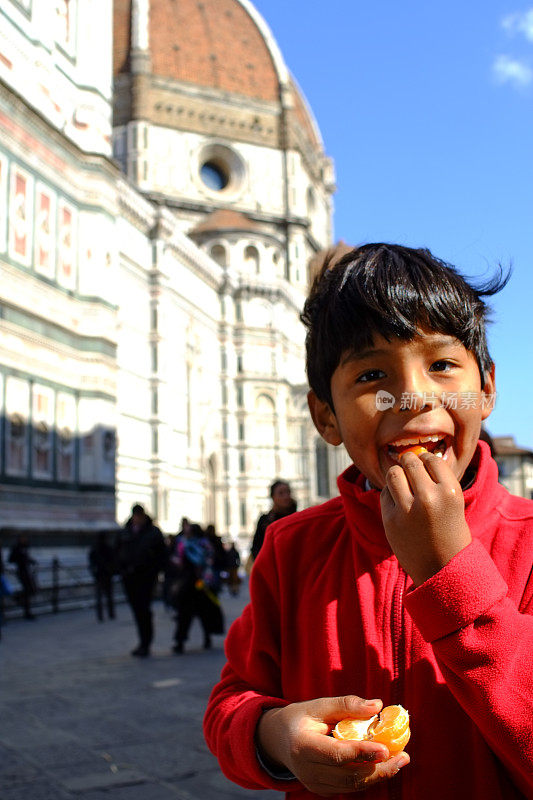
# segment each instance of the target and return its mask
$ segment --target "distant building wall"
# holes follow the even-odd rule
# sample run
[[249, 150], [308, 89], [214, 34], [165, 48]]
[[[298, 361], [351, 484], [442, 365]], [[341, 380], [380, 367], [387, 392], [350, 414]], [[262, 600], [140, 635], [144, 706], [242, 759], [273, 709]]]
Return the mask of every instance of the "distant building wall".
[[134, 502], [141, 502], [167, 532], [176, 530], [182, 515], [209, 524], [246, 547], [260, 513], [269, 506], [268, 486], [277, 476], [290, 481], [301, 509], [336, 492], [335, 479], [348, 457], [319, 443], [307, 410], [303, 327], [298, 319], [308, 286], [308, 258], [331, 242], [333, 164], [325, 155], [316, 124], [265, 25], [249, 4], [235, 1], [235, 17], [262, 45], [258, 63], [269, 73], [250, 80], [258, 95], [244, 94], [150, 73], [150, 61], [149, 4], [133, 4], [144, 14], [115, 29], [115, 40], [134, 43], [121, 72], [112, 79], [112, 4], [75, 0], [50, 4], [17, 0], [0, 8], [0, 504], [3, 526], [95, 531], [125, 521]]
[[516, 444], [514, 437], [493, 437], [495, 453], [495, 459], [499, 468], [499, 480], [512, 494], [533, 500], [533, 451], [523, 448]]

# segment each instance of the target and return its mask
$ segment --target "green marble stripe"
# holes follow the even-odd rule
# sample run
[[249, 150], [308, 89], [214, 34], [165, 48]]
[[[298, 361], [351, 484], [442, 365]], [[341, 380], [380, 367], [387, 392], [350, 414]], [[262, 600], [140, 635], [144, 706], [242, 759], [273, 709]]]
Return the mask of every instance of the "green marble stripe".
[[80, 351], [98, 353], [116, 359], [117, 345], [103, 337], [97, 337], [83, 336], [68, 330], [54, 323], [36, 316], [29, 312], [13, 308], [5, 304], [0, 303], [0, 318], [46, 338]]

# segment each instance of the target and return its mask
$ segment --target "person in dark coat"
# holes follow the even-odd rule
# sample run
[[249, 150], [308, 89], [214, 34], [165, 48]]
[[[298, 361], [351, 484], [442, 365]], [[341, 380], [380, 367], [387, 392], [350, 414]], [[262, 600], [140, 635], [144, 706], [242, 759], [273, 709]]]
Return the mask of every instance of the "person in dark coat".
[[122, 578], [125, 594], [133, 613], [139, 636], [139, 644], [132, 652], [133, 656], [144, 657], [149, 656], [153, 635], [153, 620], [151, 606], [153, 595], [159, 572], [164, 569], [167, 557], [167, 550], [162, 532], [153, 522], [141, 505], [137, 504], [132, 507], [132, 515], [119, 535], [116, 549], [117, 565]]
[[270, 486], [270, 494], [273, 505], [269, 512], [262, 514], [259, 518], [253, 540], [251, 550], [251, 558], [255, 560], [262, 546], [267, 526], [275, 521], [295, 512], [298, 507], [292, 496], [290, 486], [288, 482], [281, 480], [277, 480]]
[[100, 532], [98, 536], [97, 540], [91, 548], [89, 552], [89, 569], [94, 579], [96, 599], [96, 609], [97, 617], [100, 622], [104, 622], [104, 597], [106, 602], [107, 611], [109, 619], [114, 619], [115, 615], [114, 606], [113, 576], [115, 571], [115, 552], [113, 547], [108, 543], [106, 532]]
[[36, 594], [37, 587], [34, 572], [34, 568], [37, 562], [31, 556], [29, 552], [29, 543], [26, 535], [20, 534], [18, 537], [17, 542], [12, 548], [9, 555], [8, 561], [16, 566], [17, 576], [22, 588], [21, 598], [24, 611], [24, 615], [27, 620], [34, 620], [35, 618], [31, 610], [31, 597]]
[[241, 579], [239, 575], [239, 568], [241, 564], [240, 555], [236, 547], [235, 542], [232, 541], [226, 552], [226, 560], [227, 582], [230, 594], [235, 597], [238, 595], [241, 582]]
[[3, 620], [3, 605], [4, 597], [12, 595], [12, 590], [11, 586], [9, 582], [4, 574], [4, 569], [2, 551], [0, 546], [0, 638], [1, 640], [1, 635]]

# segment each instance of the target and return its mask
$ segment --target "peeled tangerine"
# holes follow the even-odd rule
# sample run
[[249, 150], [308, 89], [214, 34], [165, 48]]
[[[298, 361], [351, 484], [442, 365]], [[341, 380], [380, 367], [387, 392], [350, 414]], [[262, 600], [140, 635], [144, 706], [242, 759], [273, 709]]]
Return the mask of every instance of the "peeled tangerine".
[[340, 721], [332, 732], [334, 737], [341, 740], [369, 740], [384, 744], [388, 749], [391, 756], [404, 749], [410, 738], [409, 717], [408, 711], [400, 705], [392, 705], [383, 708], [380, 714], [365, 720], [346, 718]]
[[405, 453], [410, 452], [418, 456], [429, 451], [426, 448], [420, 445], [414, 445], [408, 447], [402, 451], [399, 457], [401, 458]]

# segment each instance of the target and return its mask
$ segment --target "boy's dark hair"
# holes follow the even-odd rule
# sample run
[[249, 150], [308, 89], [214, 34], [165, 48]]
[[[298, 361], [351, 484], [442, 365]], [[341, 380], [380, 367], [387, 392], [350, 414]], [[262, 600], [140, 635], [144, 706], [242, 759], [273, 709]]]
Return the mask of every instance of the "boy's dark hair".
[[389, 341], [396, 339], [408, 341], [415, 337], [420, 327], [455, 337], [475, 356], [483, 384], [493, 364], [488, 351], [485, 327], [491, 311], [481, 298], [495, 294], [505, 286], [510, 276], [510, 268], [504, 276], [502, 268], [488, 283], [476, 287], [468, 283], [455, 267], [437, 258], [427, 249], [414, 249], [395, 244], [373, 243], [355, 248], [340, 257], [336, 248], [326, 251], [321, 268], [314, 279], [300, 319], [307, 328], [306, 343], [308, 383], [316, 395], [333, 409], [331, 394], [331, 378], [340, 361], [342, 354], [348, 351], [357, 352], [373, 345], [374, 335], [379, 334]]

